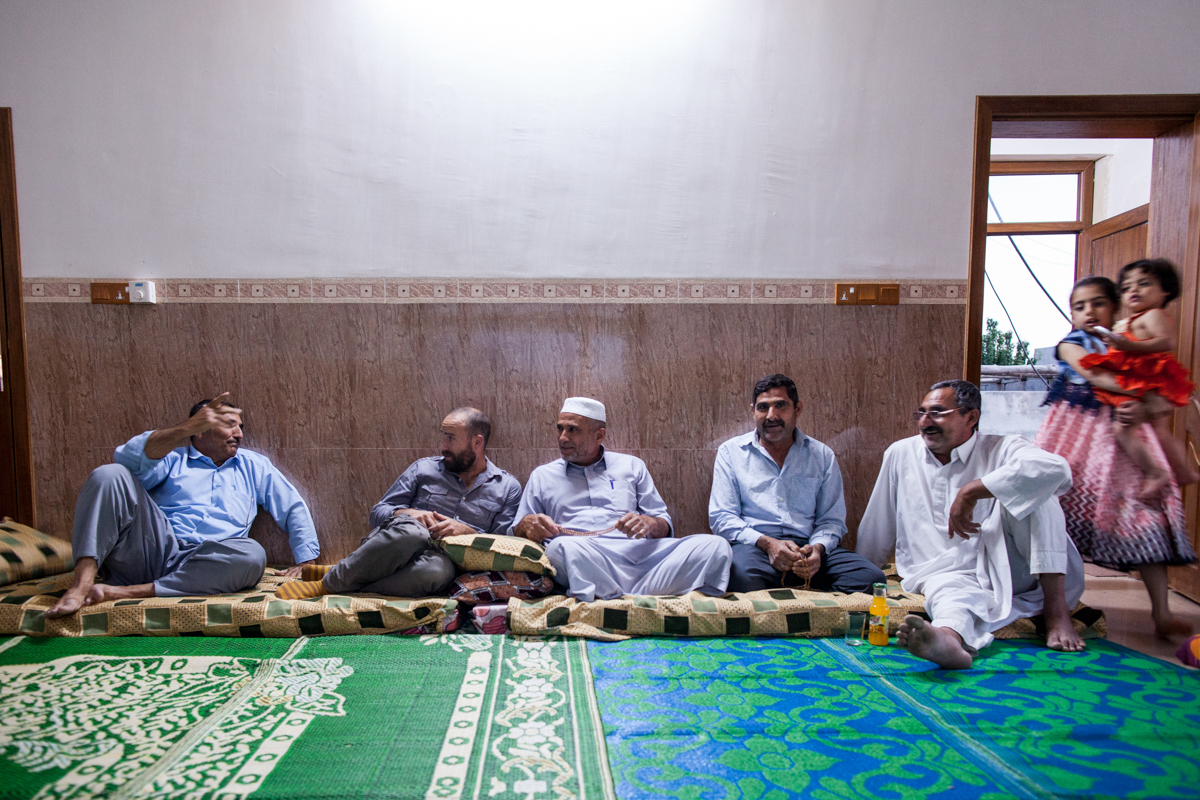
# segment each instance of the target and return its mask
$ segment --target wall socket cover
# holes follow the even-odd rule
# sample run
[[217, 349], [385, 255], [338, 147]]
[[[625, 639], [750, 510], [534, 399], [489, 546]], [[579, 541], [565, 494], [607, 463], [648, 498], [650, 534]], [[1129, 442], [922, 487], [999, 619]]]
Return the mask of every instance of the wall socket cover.
[[127, 287], [129, 302], [133, 303], [156, 304], [156, 294], [155, 283], [152, 281], [133, 281]]

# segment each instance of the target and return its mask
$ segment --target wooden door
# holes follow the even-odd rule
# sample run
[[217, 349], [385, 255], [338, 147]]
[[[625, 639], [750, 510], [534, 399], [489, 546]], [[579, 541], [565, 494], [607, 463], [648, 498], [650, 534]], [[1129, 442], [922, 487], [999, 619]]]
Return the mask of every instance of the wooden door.
[[17, 216], [14, 147], [11, 108], [0, 108], [0, 517], [8, 516], [33, 527], [36, 523], [34, 505], [31, 447], [25, 366], [26, 362]]
[[1109, 278], [1115, 282], [1120, 268], [1126, 264], [1146, 257], [1148, 242], [1149, 203], [1086, 228], [1080, 233], [1078, 241], [1076, 279], [1097, 275]]
[[[1194, 121], [1155, 137], [1147, 252], [1150, 257], [1171, 259], [1179, 271], [1183, 287], [1180, 299], [1167, 310], [1177, 316], [1180, 331], [1178, 355], [1180, 362], [1189, 368], [1194, 379], [1200, 374], [1200, 226], [1200, 114]], [[1176, 412], [1175, 432], [1184, 442], [1194, 464], [1200, 464], [1200, 408], [1195, 403]], [[1170, 569], [1170, 583], [1177, 591], [1200, 602], [1200, 564]], [[1200, 552], [1200, 487], [1193, 485], [1185, 488], [1184, 497], [1192, 543]]]

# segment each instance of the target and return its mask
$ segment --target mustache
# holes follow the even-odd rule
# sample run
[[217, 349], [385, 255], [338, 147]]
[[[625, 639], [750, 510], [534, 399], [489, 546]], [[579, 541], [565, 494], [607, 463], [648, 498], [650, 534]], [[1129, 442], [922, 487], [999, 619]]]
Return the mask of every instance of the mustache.
[[939, 434], [944, 432], [941, 427], [935, 425], [931, 425], [921, 428], [921, 433], [925, 435]]
[[782, 421], [767, 421], [763, 423], [763, 427], [783, 427]]

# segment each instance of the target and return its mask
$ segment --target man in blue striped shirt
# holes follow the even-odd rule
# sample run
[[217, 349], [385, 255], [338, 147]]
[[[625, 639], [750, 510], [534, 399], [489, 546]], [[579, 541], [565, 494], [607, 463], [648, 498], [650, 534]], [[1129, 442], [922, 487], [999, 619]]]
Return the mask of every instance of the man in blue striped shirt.
[[46, 614], [52, 618], [69, 615], [86, 606], [111, 600], [155, 596], [210, 595], [243, 590], [255, 585], [265, 570], [265, 551], [246, 535], [261, 505], [287, 534], [297, 565], [314, 562], [321, 551], [310, 511], [292, 483], [263, 455], [242, 449], [242, 412], [228, 402], [229, 392], [212, 399], [195, 404], [187, 420], [173, 427], [142, 433], [116, 449], [113, 463], [96, 469], [86, 481], [77, 501], [72, 538], [76, 567], [75, 583]]
[[728, 588], [735, 593], [781, 587], [789, 578], [810, 581], [813, 590], [846, 592], [867, 591], [873, 583], [885, 580], [882, 571], [868, 560], [839, 546], [846, 529], [842, 476], [832, 449], [799, 431], [796, 422], [802, 407], [794, 381], [777, 373], [759, 380], [753, 389], [752, 408], [757, 429], [722, 443], [717, 453], [709, 507], [709, 520], [712, 531], [731, 542], [733, 560]]

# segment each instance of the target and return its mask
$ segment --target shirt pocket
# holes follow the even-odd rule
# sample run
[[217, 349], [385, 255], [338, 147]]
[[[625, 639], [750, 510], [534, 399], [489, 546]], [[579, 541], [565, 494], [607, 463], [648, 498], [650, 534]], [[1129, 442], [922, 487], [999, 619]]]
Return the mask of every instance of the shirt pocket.
[[612, 509], [621, 513], [638, 512], [638, 497], [636, 487], [633, 483], [627, 480], [611, 479], [610, 484], [611, 497], [610, 501]]
[[488, 532], [492, 526], [494, 521], [501, 511], [502, 505], [499, 501], [488, 498], [480, 498], [473, 501], [464, 502], [461, 507], [461, 511], [459, 516], [461, 521], [481, 531]]
[[414, 499], [413, 508], [436, 512], [451, 517], [455, 516], [447, 487], [432, 483], [423, 485], [419, 488]]

